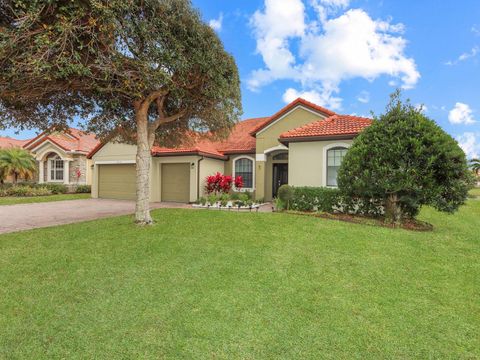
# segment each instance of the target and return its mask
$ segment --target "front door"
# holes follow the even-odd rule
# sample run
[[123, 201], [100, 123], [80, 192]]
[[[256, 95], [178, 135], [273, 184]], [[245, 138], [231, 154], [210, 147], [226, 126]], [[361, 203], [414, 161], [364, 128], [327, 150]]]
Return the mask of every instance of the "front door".
[[278, 190], [281, 185], [288, 184], [288, 164], [273, 164], [273, 192], [272, 196], [275, 198], [277, 195]]

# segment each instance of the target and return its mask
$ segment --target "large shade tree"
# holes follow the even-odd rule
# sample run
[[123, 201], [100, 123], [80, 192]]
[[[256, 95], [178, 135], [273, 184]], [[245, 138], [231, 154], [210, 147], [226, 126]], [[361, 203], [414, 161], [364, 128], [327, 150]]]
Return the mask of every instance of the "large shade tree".
[[435, 122], [424, 115], [421, 109], [417, 109], [408, 102], [402, 102], [400, 92], [395, 92], [385, 113], [375, 118], [373, 124], [361, 133], [356, 139], [343, 160], [338, 177], [339, 188], [349, 197], [360, 199], [366, 202], [380, 202], [384, 204], [387, 218], [394, 223], [401, 223], [407, 219], [416, 216], [422, 205], [430, 205], [441, 211], [453, 213], [466, 200], [471, 180], [471, 174], [468, 168], [465, 154], [454, 139], [438, 126]]
[[239, 77], [234, 59], [227, 53], [215, 32], [201, 20], [199, 13], [193, 9], [189, 0], [0, 0], [0, 127], [32, 128], [49, 129], [66, 127], [74, 115], [86, 119], [86, 129], [96, 133], [102, 140], [113, 139], [137, 144], [137, 193], [136, 220], [140, 223], [152, 223], [149, 208], [149, 191], [150, 151], [154, 144], [174, 146], [187, 141], [190, 131], [199, 131], [206, 136], [224, 136], [237, 120], [241, 112]]

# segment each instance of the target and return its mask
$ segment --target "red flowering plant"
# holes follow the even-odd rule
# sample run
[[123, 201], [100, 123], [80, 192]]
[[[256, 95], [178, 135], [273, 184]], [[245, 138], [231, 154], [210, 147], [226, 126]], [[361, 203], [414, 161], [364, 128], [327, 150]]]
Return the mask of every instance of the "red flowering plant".
[[205, 189], [208, 194], [216, 193], [214, 194], [225, 193], [229, 193], [232, 188], [233, 182], [238, 189], [237, 184], [244, 186], [242, 181], [241, 177], [237, 177], [234, 182], [232, 176], [224, 175], [218, 172], [214, 175], [208, 176], [207, 175]]
[[79, 182], [79, 180], [82, 175], [82, 173], [80, 169], [78, 168], [77, 167], [75, 171], [76, 181]]
[[243, 178], [241, 176], [237, 176], [235, 179], [234, 184], [235, 184], [235, 188], [238, 190], [241, 190], [239, 189], [243, 188]]

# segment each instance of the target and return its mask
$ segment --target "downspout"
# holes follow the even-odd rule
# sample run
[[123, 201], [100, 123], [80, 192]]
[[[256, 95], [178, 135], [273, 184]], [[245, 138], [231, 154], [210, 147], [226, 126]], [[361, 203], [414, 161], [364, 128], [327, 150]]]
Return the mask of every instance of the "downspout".
[[197, 201], [200, 197], [200, 162], [205, 159], [203, 155], [197, 162]]

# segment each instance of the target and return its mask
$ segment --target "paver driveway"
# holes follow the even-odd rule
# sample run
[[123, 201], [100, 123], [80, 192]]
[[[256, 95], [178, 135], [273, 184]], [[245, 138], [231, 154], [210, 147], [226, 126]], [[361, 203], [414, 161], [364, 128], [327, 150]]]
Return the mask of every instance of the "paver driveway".
[[[11, 205], [0, 206], [0, 233], [5, 233], [36, 228], [72, 223], [114, 216], [130, 214], [134, 213], [135, 205], [134, 201], [98, 199], [86, 199], [82, 200], [74, 200], [45, 203], [38, 203]], [[155, 208], [189, 207], [190, 205], [169, 203], [152, 203], [150, 207]]]

